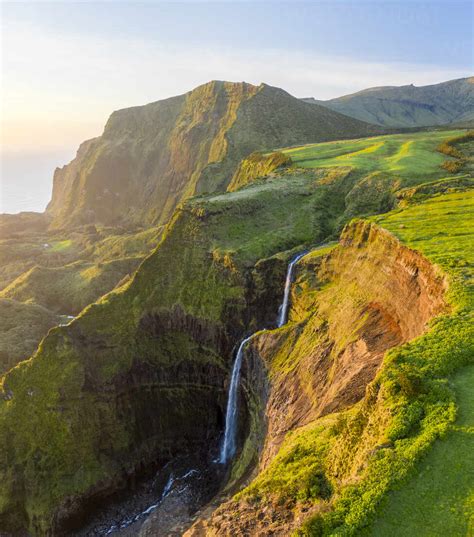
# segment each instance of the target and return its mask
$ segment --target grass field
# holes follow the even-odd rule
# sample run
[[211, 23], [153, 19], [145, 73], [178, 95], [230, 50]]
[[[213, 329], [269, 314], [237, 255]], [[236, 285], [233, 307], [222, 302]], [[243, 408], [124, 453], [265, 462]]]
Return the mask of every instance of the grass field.
[[445, 437], [437, 441], [431, 450], [418, 466], [416, 475], [397, 490], [390, 494], [373, 527], [367, 535], [388, 537], [417, 536], [464, 537], [471, 534], [474, 529], [472, 517], [474, 513], [474, 389], [474, 364], [463, 369], [455, 375], [452, 384], [455, 391], [458, 407], [458, 418], [455, 424], [451, 426]]
[[[389, 494], [387, 500], [377, 513], [374, 524], [364, 535], [379, 536], [463, 537], [472, 534], [474, 509], [474, 397], [474, 364], [457, 370], [448, 383], [454, 392], [457, 408], [457, 420], [448, 426], [447, 433], [433, 444], [432, 448], [416, 467], [415, 472], [395, 490]], [[420, 204], [374, 218], [377, 223], [396, 234], [403, 242], [420, 251], [449, 274], [451, 282], [449, 296], [453, 311], [451, 322], [454, 333], [469, 335], [474, 309], [474, 288], [472, 284], [474, 275], [474, 242], [471, 225], [474, 220], [474, 191], [436, 196]], [[449, 332], [440, 331], [432, 351], [445, 348], [449, 343]], [[458, 346], [472, 346], [472, 339], [466, 339], [464, 343], [458, 340]], [[435, 363], [440, 357], [429, 356]]]
[[360, 172], [368, 174], [375, 171], [389, 173], [404, 178], [404, 186], [419, 183], [421, 178], [425, 181], [442, 177], [446, 172], [439, 167], [447, 158], [436, 150], [437, 146], [445, 139], [462, 134], [463, 131], [450, 131], [430, 132], [423, 132], [382, 136], [355, 140], [312, 144], [294, 148], [282, 149], [283, 153], [290, 156], [295, 166], [305, 168], [319, 168], [341, 166], [348, 166], [357, 168]]

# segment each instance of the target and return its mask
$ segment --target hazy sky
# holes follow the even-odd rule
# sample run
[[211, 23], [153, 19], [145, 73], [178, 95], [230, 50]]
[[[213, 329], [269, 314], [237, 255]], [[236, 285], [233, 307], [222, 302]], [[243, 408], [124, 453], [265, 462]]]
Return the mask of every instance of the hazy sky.
[[[468, 1], [334, 1], [328, 2], [143, 2], [14, 2], [1, 4], [2, 154], [60, 154], [70, 159], [81, 140], [100, 134], [107, 118], [113, 110], [156, 100], [184, 92], [211, 79], [242, 80], [257, 84], [263, 82], [284, 88], [296, 96], [333, 97], [375, 85], [428, 84], [472, 74], [472, 4]], [[7, 176], [3, 165], [2, 182], [14, 180], [15, 167], [12, 163]]]

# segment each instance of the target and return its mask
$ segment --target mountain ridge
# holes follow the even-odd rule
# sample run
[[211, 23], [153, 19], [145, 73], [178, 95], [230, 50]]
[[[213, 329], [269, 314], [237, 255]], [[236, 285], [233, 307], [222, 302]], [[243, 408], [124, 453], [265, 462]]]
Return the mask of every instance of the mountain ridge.
[[445, 125], [474, 119], [474, 77], [466, 77], [424, 86], [416, 86], [412, 84], [400, 86], [382, 86], [364, 89], [354, 93], [327, 100], [319, 100], [312, 98], [303, 98], [305, 102], [321, 105], [355, 118], [387, 127], [419, 127]]

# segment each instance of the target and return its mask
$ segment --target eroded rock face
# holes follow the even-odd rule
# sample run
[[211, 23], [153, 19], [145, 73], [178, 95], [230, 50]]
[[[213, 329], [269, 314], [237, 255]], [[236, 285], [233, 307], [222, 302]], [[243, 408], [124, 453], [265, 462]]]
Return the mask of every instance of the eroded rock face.
[[[289, 324], [279, 330], [264, 332], [253, 340], [246, 361], [251, 364], [260, 359], [262, 368], [268, 371], [269, 388], [260, 402], [265, 409], [265, 417], [261, 424], [267, 431], [256, 473], [263, 471], [273, 459], [287, 433], [320, 417], [349, 407], [364, 397], [367, 385], [374, 379], [387, 350], [421, 335], [426, 329], [430, 320], [445, 309], [444, 295], [447, 285], [443, 275], [421, 254], [404, 246], [391, 234], [368, 222], [355, 222], [345, 227], [338, 246], [326, 256], [309, 255], [299, 263], [293, 291]], [[267, 502], [255, 504], [244, 499], [225, 503], [209, 518], [203, 517], [186, 533], [187, 537], [206, 535], [288, 535], [308, 513], [309, 505], [300, 513], [301, 505], [273, 505]], [[252, 375], [255, 366], [243, 372]], [[252, 382], [251, 376], [243, 382]]]
[[339, 246], [326, 257], [301, 262], [293, 295], [292, 322], [283, 331], [264, 334], [257, 343], [260, 355], [271, 371], [271, 394], [267, 405], [268, 433], [262, 457], [263, 468], [274, 455], [287, 432], [320, 416], [346, 408], [362, 398], [367, 385], [374, 377], [387, 350], [419, 336], [426, 330], [428, 321], [443, 310], [446, 281], [436, 268], [419, 253], [404, 246], [392, 235], [372, 224], [359, 222], [347, 226], [342, 234]]

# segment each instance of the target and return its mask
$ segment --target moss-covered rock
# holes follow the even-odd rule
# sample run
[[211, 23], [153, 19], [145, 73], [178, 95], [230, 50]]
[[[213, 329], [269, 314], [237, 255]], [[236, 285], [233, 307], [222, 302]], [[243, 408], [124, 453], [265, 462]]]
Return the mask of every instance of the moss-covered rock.
[[4, 374], [8, 370], [13, 367], [19, 362], [26, 359], [34, 353], [40, 341], [46, 334], [48, 330], [60, 322], [60, 317], [52, 312], [41, 306], [21, 303], [14, 300], [0, 298], [0, 374]]
[[269, 154], [254, 153], [242, 160], [230, 183], [227, 188], [228, 191], [233, 191], [245, 186], [259, 178], [267, 177], [280, 168], [291, 165], [291, 158], [280, 152], [274, 152]]

